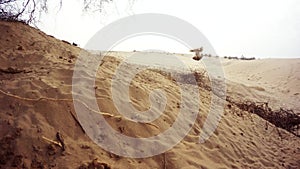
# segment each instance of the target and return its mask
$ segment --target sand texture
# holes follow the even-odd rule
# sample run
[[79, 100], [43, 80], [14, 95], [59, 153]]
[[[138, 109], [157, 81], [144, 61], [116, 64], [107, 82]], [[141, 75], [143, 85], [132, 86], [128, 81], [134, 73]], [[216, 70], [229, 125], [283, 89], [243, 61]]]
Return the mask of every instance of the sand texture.
[[[150, 169], [155, 168], [159, 169], [240, 168], [300, 168], [300, 138], [285, 130], [277, 127], [255, 114], [241, 109], [236, 105], [225, 100], [224, 112], [217, 129], [205, 143], [199, 144], [199, 135], [203, 132], [202, 128], [209, 111], [213, 94], [210, 90], [209, 79], [205, 78], [198, 79], [200, 100], [195, 99], [188, 95], [190, 102], [185, 106], [188, 112], [192, 110], [189, 104], [196, 104], [200, 107], [197, 112], [198, 116], [188, 133], [181, 142], [166, 152], [152, 157], [135, 159], [119, 156], [104, 150], [93, 142], [84, 131], [76, 114], [72, 94], [72, 78], [75, 64], [79, 54], [93, 55], [86, 51], [56, 39], [34, 28], [25, 25], [21, 23], [0, 21], [0, 168], [59, 168], [111, 168], [130, 169], [137, 168]], [[112, 96], [111, 85], [116, 71], [122, 62], [122, 52], [112, 52], [103, 58], [103, 62], [97, 72], [94, 86], [96, 99], [101, 111], [90, 110], [91, 113], [102, 114], [110, 126], [116, 131], [125, 135], [138, 138], [155, 136], [171, 127], [178, 115], [181, 107], [180, 90], [178, 83], [170, 76], [162, 71], [155, 69], [144, 70], [135, 75], [128, 89], [122, 87], [123, 80], [115, 80], [117, 97], [125, 103], [122, 109], [127, 109], [126, 97], [124, 90], [128, 90], [130, 101], [134, 108], [140, 111], [146, 111], [151, 107], [149, 96], [154, 89], [161, 88], [165, 93], [166, 106], [161, 116], [153, 121], [146, 123], [136, 123], [121, 116], [114, 104]], [[221, 59], [227, 84], [227, 94], [234, 102], [242, 102], [248, 100], [255, 102], [268, 102], [270, 108], [275, 110], [280, 108], [293, 109], [296, 114], [300, 112], [300, 59], [266, 59], [246, 61]], [[87, 79], [92, 79], [92, 72], [85, 72], [89, 64], [79, 67]], [[195, 86], [187, 82], [182, 86], [191, 91]], [[124, 76], [132, 75], [130, 68], [135, 65], [128, 64], [128, 71], [124, 71]], [[77, 85], [89, 87], [79, 79]], [[77, 103], [84, 107], [91, 107], [83, 103]], [[85, 95], [88, 90], [83, 90], [80, 94]], [[153, 148], [145, 146], [145, 150]], [[159, 100], [164, 96], [158, 95]], [[190, 62], [197, 63], [190, 58]]]

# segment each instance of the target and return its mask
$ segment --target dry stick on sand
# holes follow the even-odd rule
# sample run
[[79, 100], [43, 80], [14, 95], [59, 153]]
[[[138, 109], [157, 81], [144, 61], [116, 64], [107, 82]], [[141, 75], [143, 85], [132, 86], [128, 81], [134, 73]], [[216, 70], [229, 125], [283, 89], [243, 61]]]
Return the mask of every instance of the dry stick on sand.
[[[104, 116], [118, 118], [123, 118], [120, 116], [118, 116], [103, 112], [101, 112], [94, 110], [90, 108], [89, 107], [88, 105], [80, 100], [76, 99], [60, 99], [52, 98], [42, 97], [34, 99], [32, 98], [26, 98], [22, 97], [12, 94], [6, 92], [0, 89], [0, 92], [7, 96], [22, 100], [29, 101], [38, 101], [42, 100], [55, 101], [76, 101], [82, 104], [89, 110], [95, 113], [96, 113], [100, 114]], [[139, 123], [142, 124], [146, 124], [157, 128], [158, 129], [160, 128], [156, 125], [151, 123]], [[80, 124], [78, 120], [76, 120], [79, 124]], [[72, 116], [75, 116], [72, 114], [71, 112]], [[81, 124], [80, 126], [82, 127]]]
[[85, 131], [81, 124], [74, 114], [73, 114], [71, 110], [70, 113], [71, 115], [75, 121], [79, 126], [83, 132], [84, 134], [85, 132]]
[[63, 150], [63, 147], [61, 143], [50, 139], [44, 136], [42, 136], [42, 139], [57, 146], [61, 147]]
[[42, 139], [48, 142], [60, 147], [62, 150], [63, 151], [65, 151], [66, 148], [63, 137], [62, 136], [59, 131], [58, 133], [57, 131], [56, 136], [56, 137], [58, 141], [55, 141], [48, 138], [44, 136], [42, 136]]

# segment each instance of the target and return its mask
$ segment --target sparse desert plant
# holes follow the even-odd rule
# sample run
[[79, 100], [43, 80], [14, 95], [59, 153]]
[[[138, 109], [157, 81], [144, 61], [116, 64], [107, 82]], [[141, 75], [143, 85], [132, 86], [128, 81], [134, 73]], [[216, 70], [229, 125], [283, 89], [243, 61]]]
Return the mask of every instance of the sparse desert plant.
[[255, 60], [255, 57], [251, 57], [249, 58], [245, 57], [241, 57], [240, 60]]
[[[299, 131], [300, 127], [300, 116], [292, 110], [288, 109], [281, 108], [278, 110], [273, 110], [268, 106], [268, 102], [262, 102], [242, 101], [235, 101], [231, 98], [227, 96], [226, 100], [231, 103], [235, 105], [242, 110], [247, 111], [250, 113], [256, 114], [267, 121], [273, 124], [277, 127], [284, 129], [289, 132], [299, 137], [300, 137]], [[268, 123], [266, 123], [265, 129], [268, 130]]]
[[238, 60], [238, 57], [233, 57], [229, 56], [228, 59], [234, 59]]

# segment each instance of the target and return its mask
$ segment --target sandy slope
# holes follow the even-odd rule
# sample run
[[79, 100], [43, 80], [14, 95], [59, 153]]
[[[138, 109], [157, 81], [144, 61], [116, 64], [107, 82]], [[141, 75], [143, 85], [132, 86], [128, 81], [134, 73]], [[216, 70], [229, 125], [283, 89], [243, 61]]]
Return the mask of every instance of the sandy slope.
[[[300, 139], [280, 128], [281, 138], [273, 126], [265, 130], [266, 121], [255, 115], [240, 110], [234, 105], [224, 107], [224, 114], [217, 129], [209, 140], [202, 144], [197, 143], [210, 106], [211, 92], [204, 88], [198, 90], [202, 100], [198, 101], [191, 98], [191, 103], [198, 102], [200, 107], [198, 118], [187, 136], [176, 146], [163, 154], [148, 158], [138, 159], [124, 158], [105, 151], [90, 140], [78, 123], [72, 100], [72, 78], [75, 62], [79, 53], [80, 49], [48, 36], [37, 30], [19, 23], [0, 22], [0, 90], [0, 168], [73, 168], [84, 167], [94, 160], [94, 164], [105, 168], [106, 164], [111, 168], [271, 168], [298, 168], [300, 164]], [[154, 88], [161, 88], [166, 91], [167, 103], [164, 114], [150, 124], [135, 123], [119, 116], [118, 112], [112, 100], [111, 85], [111, 80], [122, 59], [111, 56], [105, 57], [102, 66], [98, 71], [95, 86], [95, 92], [101, 112], [111, 114], [115, 117], [104, 116], [109, 124], [117, 131], [132, 137], [147, 137], [156, 135], [168, 129], [174, 122], [177, 117], [180, 107], [180, 95], [178, 84], [171, 78], [156, 70], [145, 70], [136, 75], [130, 85], [129, 92], [131, 102], [137, 110], [145, 111], [150, 107], [149, 94]], [[290, 108], [299, 109], [299, 72], [299, 59], [291, 60], [271, 60], [241, 61], [223, 61], [225, 73], [228, 80], [228, 94], [233, 98], [237, 99], [269, 100], [274, 104], [286, 105]], [[66, 150], [62, 152], [61, 148], [47, 141], [42, 137], [57, 141], [56, 134], [59, 130], [66, 145]], [[121, 88], [119, 88], [120, 98], [126, 98]], [[185, 88], [191, 88], [190, 84], [185, 84]], [[88, 65], [81, 67], [82, 72]], [[120, 86], [124, 82], [116, 81]], [[145, 151], [152, 147], [144, 147]], [[86, 78], [90, 78], [87, 73]]]
[[[262, 101], [269, 101], [273, 107], [278, 109], [280, 107], [290, 108], [300, 112], [300, 96], [299, 98], [300, 90], [300, 59], [266, 59], [246, 61], [240, 60], [229, 60], [223, 59], [223, 66], [227, 79], [232, 82], [243, 84], [238, 87], [245, 86], [249, 92], [250, 90], [254, 95], [246, 95], [253, 100]], [[236, 88], [232, 88], [228, 87], [233, 91], [240, 91]], [[245, 97], [245, 92], [242, 96]], [[258, 96], [253, 96], [256, 94]]]

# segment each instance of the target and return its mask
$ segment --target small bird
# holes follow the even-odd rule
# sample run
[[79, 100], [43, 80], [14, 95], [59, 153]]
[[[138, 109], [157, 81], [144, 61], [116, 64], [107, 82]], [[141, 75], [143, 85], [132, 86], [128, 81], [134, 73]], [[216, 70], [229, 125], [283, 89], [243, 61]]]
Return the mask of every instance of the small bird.
[[199, 53], [203, 51], [203, 47], [199, 48], [198, 48], [190, 50], [190, 52], [195, 52], [195, 56], [192, 58], [197, 61], [198, 61], [202, 59], [203, 55], [199, 55], [201, 54]]

